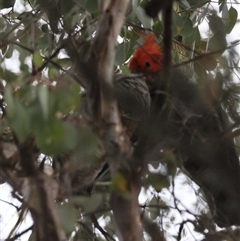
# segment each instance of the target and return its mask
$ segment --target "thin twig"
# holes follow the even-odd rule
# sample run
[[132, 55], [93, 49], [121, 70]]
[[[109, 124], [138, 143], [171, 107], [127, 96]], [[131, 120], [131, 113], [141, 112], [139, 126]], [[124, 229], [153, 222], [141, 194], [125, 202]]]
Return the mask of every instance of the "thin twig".
[[17, 239], [23, 235], [24, 234], [28, 232], [33, 229], [33, 225], [31, 226], [20, 233], [15, 235], [14, 237], [7, 239], [5, 240], [8, 241], [13, 241]]
[[110, 240], [115, 241], [115, 239], [102, 228], [99, 224], [94, 214], [92, 213], [90, 216], [95, 228], [97, 228], [104, 236], [107, 240]]
[[178, 64], [176, 64], [172, 67], [177, 67], [185, 65], [198, 60], [202, 59], [206, 57], [211, 56], [215, 54], [218, 54], [228, 49], [230, 49], [237, 46], [238, 45], [240, 44], [238, 43], [233, 45], [232, 45], [225, 48], [210, 52], [202, 54], [202, 55], [197, 56], [193, 58]]
[[14, 209], [15, 207], [17, 211], [21, 210], [21, 207], [19, 207], [11, 203], [4, 200], [0, 199], [0, 201], [10, 205], [14, 207]]

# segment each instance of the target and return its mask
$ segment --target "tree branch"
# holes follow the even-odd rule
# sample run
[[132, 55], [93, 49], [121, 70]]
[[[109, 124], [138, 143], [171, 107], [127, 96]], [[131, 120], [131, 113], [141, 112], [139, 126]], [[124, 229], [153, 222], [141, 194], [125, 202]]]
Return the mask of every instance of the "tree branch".
[[[89, 106], [89, 111], [93, 119], [93, 129], [99, 137], [102, 143], [103, 148], [105, 151], [105, 159], [109, 164], [112, 178], [119, 171], [123, 161], [129, 159], [131, 147], [130, 142], [123, 130], [120, 120], [116, 101], [113, 90], [113, 71], [115, 56], [115, 49], [117, 42], [117, 38], [121, 29], [123, 22], [128, 0], [115, 0], [109, 2], [107, 7], [106, 2], [102, 2], [100, 11], [101, 13], [98, 26], [91, 50], [90, 57], [86, 65], [84, 76], [88, 76], [86, 88], [86, 92]], [[125, 167], [121, 167], [121, 173], [128, 184], [126, 192], [131, 196], [128, 198], [114, 190], [111, 196], [111, 206], [113, 210], [114, 216], [120, 232], [120, 240], [130, 241], [137, 241], [142, 240], [142, 232], [139, 213], [138, 196], [140, 188], [139, 175], [136, 180], [132, 177], [132, 172], [127, 171]]]

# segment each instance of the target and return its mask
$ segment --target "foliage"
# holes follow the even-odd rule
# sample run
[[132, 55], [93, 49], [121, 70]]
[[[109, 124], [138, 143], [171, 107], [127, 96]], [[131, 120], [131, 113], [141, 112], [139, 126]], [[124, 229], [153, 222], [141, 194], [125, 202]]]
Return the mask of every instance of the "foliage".
[[[84, 167], [96, 164], [97, 140], [85, 123], [79, 110], [82, 102], [84, 84], [79, 77], [79, 72], [76, 57], [81, 56], [82, 63], [87, 59], [91, 46], [91, 42], [95, 33], [99, 17], [97, 0], [65, 0], [51, 1], [31, 0], [19, 2], [5, 0], [0, 3], [1, 58], [2, 62], [0, 68], [1, 142], [6, 144], [1, 152], [9, 152], [10, 157], [14, 153], [9, 150], [11, 143], [17, 143], [17, 146], [25, 145], [32, 137], [37, 148], [36, 163], [40, 161], [45, 166], [47, 158], [51, 166], [56, 157], [67, 155], [71, 152], [74, 157], [69, 161], [69, 166], [65, 171], [71, 173], [75, 167]], [[222, 105], [229, 115], [233, 125], [237, 128], [240, 119], [239, 112], [239, 56], [235, 51], [235, 46], [239, 45], [239, 40], [227, 41], [227, 37], [235, 30], [238, 17], [235, 2], [229, 2], [221, 0], [216, 4], [211, 1], [184, 0], [174, 3], [172, 28], [173, 42], [172, 56], [175, 65], [181, 65], [185, 72], [195, 81], [201, 85], [205, 85], [204, 81], [206, 76], [212, 75], [212, 86]], [[193, 236], [203, 234], [206, 240], [210, 240], [207, 235], [221, 235], [226, 239], [233, 240], [234, 227], [230, 233], [220, 232], [216, 224], [211, 223], [211, 215], [201, 198], [201, 191], [193, 182], [186, 178], [176, 166], [172, 153], [166, 153], [162, 163], [153, 164], [149, 166], [150, 174], [146, 178], [142, 193], [145, 203], [141, 203], [142, 209], [156, 225], [163, 229], [167, 240], [180, 240], [180, 237], [192, 237], [188, 229], [189, 223], [194, 232]], [[109, 204], [109, 194], [112, 188], [124, 189], [126, 184], [124, 179], [120, 176], [116, 176], [113, 180], [113, 184], [109, 187], [108, 183], [103, 186], [96, 185], [95, 194], [90, 197], [77, 196], [71, 198], [66, 202], [59, 197], [58, 212], [62, 227], [70, 240], [111, 240], [116, 239], [116, 226]], [[128, 6], [125, 21], [118, 40], [119, 44], [116, 48], [115, 71], [128, 72], [127, 62], [134, 50], [141, 44], [143, 32], [154, 32], [161, 46], [163, 37], [163, 19], [161, 14], [154, 20], [147, 17], [144, 11], [144, 7], [147, 1], [131, 0]], [[184, 206], [176, 195], [176, 185], [179, 189], [184, 185], [186, 190], [190, 190], [195, 199], [189, 208]], [[207, 33], [202, 33], [202, 22], [207, 24]], [[5, 167], [15, 168], [14, 164], [9, 162]], [[240, 141], [236, 134], [236, 144]], [[17, 189], [13, 185], [13, 190], [17, 193]], [[147, 233], [146, 240], [150, 240]], [[71, 38], [75, 40], [70, 43]]]

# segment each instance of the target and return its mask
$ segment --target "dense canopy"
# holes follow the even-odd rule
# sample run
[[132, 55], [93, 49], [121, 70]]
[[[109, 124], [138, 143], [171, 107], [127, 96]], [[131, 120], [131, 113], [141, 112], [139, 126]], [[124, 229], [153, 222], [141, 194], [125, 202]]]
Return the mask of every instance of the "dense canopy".
[[[195, 0], [170, 1], [120, 0], [101, 1], [91, 0], [1, 0], [0, 5], [0, 59], [0, 180], [3, 185], [7, 183], [12, 189], [12, 197], [19, 202], [13, 206], [17, 219], [10, 223], [11, 231], [0, 230], [8, 241], [31, 236], [29, 240], [114, 240], [204, 240], [239, 240], [240, 215], [237, 205], [240, 196], [239, 183], [239, 134], [240, 116], [239, 109], [240, 79], [239, 34], [237, 37], [239, 3], [235, 1], [219, 0], [215, 1]], [[162, 51], [160, 57], [163, 69], [154, 85], [144, 84], [149, 75], [145, 72], [130, 75], [128, 62], [135, 50], [141, 47], [149, 34]], [[27, 215], [33, 221], [21, 224]], [[141, 108], [136, 104], [139, 98], [142, 104]], [[125, 81], [123, 86], [119, 81]]]

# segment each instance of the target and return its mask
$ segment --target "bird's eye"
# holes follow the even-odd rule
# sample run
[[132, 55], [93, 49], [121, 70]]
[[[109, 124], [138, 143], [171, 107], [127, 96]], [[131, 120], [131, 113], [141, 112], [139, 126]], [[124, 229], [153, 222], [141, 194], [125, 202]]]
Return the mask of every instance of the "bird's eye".
[[151, 65], [151, 63], [149, 62], [145, 62], [145, 67], [149, 68]]

